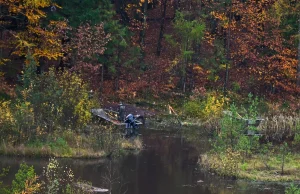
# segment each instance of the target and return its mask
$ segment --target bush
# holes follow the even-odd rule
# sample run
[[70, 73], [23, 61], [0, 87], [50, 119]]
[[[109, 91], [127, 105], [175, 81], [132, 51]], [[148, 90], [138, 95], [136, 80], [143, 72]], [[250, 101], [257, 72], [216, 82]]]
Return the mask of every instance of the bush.
[[[92, 116], [90, 110], [98, 105], [95, 97], [94, 100], [89, 98], [89, 87], [81, 78], [78, 74], [67, 71], [56, 73], [54, 69], [50, 69], [48, 72], [37, 75], [36, 72], [36, 63], [30, 55], [26, 57], [30, 63], [25, 67], [21, 80], [22, 85], [17, 88], [18, 97], [12, 104], [10, 101], [0, 102], [0, 133], [2, 137], [7, 137], [8, 142], [14, 142], [23, 143], [38, 135], [46, 133], [51, 133], [55, 130], [65, 128], [71, 129], [79, 131], [90, 122]], [[15, 140], [11, 140], [13, 136]]]
[[221, 130], [217, 137], [216, 138], [217, 140], [215, 146], [222, 147], [223, 150], [229, 148], [236, 150], [237, 148], [240, 136], [243, 135], [244, 131], [244, 125], [242, 121], [238, 119], [237, 118], [237, 108], [234, 103], [230, 106], [230, 110], [231, 114], [225, 114], [223, 118], [221, 120]]
[[23, 163], [19, 165], [21, 166], [20, 167], [16, 175], [15, 174], [15, 178], [12, 182], [11, 194], [12, 193], [21, 193], [26, 190], [26, 185], [28, 185], [28, 181], [31, 180], [36, 180], [36, 175], [33, 166], [30, 167], [28, 166], [24, 163]]
[[66, 193], [71, 190], [70, 186], [73, 185], [74, 180], [74, 176], [73, 171], [69, 168], [60, 165], [58, 161], [54, 158], [50, 158], [48, 164], [46, 168], [44, 168], [43, 175], [44, 176], [43, 193], [53, 194], [62, 193]]
[[208, 94], [204, 97], [200, 96], [197, 95], [196, 97], [192, 96], [190, 100], [184, 104], [184, 110], [185, 114], [189, 117], [199, 118], [206, 119], [206, 120], [212, 117], [220, 117], [222, 111], [224, 106], [224, 99], [222, 98], [219, 99], [215, 93], [210, 93], [212, 94]]
[[[238, 114], [238, 110], [237, 106], [233, 103], [230, 107], [229, 111], [225, 114], [221, 120], [221, 131], [217, 134], [216, 139], [214, 143], [214, 148], [216, 152], [220, 152], [225, 150], [229, 148], [233, 150], [233, 151], [237, 151], [241, 153], [244, 158], [252, 153], [252, 151], [256, 150], [258, 146], [258, 137], [246, 136], [245, 133], [246, 129], [254, 130], [254, 131], [258, 130], [254, 126], [248, 127], [247, 126], [244, 119]], [[257, 110], [257, 98], [253, 100], [252, 99], [250, 94], [249, 102], [249, 106], [246, 112], [246, 118], [251, 119], [256, 119], [257, 115], [258, 115]]]
[[89, 99], [88, 87], [77, 74], [65, 71], [55, 75], [54, 69], [50, 69], [49, 72], [42, 74], [32, 81], [31, 87], [27, 88], [23, 88], [23, 93], [26, 93], [26, 98], [23, 94], [22, 101], [29, 101], [34, 113], [36, 125], [41, 126], [45, 126], [50, 131], [54, 130], [57, 126], [68, 127], [75, 129], [78, 129], [84, 126], [90, 121], [91, 117], [90, 109], [97, 105], [95, 102]]
[[52, 152], [57, 153], [59, 153], [59, 155], [66, 156], [70, 155], [71, 153], [71, 149], [67, 143], [63, 138], [59, 137], [57, 139], [50, 142], [49, 143], [49, 147], [51, 148]]
[[184, 111], [186, 115], [186, 116], [196, 118], [196, 117], [200, 117], [201, 115], [201, 103], [200, 103], [197, 101], [188, 101], [188, 102], [184, 104]]
[[290, 187], [286, 188], [285, 190], [285, 194], [300, 194], [300, 188], [297, 186], [293, 184], [291, 184]]
[[[0, 181], [0, 193], [3, 194], [9, 194], [10, 192], [8, 186], [3, 185], [3, 183], [4, 182]], [[0, 179], [6, 176], [9, 170], [8, 168], [4, 168], [3, 168], [1, 173], [0, 171]]]
[[11, 106], [11, 102], [9, 101], [0, 101], [0, 136], [2, 137], [6, 137], [7, 140], [12, 141], [11, 139], [13, 135], [14, 135], [16, 131], [14, 131], [16, 123], [16, 121], [14, 118], [14, 116], [12, 111], [10, 107]]

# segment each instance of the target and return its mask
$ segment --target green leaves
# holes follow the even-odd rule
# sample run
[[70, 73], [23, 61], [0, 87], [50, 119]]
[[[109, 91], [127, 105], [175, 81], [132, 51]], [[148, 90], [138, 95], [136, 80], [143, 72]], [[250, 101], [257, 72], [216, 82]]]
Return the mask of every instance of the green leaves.
[[25, 185], [27, 180], [31, 180], [35, 179], [36, 175], [35, 171], [34, 170], [33, 166], [29, 166], [24, 163], [20, 164], [20, 167], [17, 173], [16, 175], [15, 173], [15, 178], [12, 182], [11, 194], [12, 193], [23, 193], [21, 192], [25, 190]]

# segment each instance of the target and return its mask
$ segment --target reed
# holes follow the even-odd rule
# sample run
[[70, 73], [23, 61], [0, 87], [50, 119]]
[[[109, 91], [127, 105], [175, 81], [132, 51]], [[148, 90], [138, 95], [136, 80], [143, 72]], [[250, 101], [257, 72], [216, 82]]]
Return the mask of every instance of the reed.
[[266, 140], [271, 141], [281, 142], [285, 140], [293, 140], [294, 135], [298, 133], [300, 133], [300, 115], [298, 114], [290, 115], [288, 116], [281, 114], [277, 115], [271, 116], [270, 117], [266, 117], [264, 121], [260, 124], [259, 129], [264, 136]]

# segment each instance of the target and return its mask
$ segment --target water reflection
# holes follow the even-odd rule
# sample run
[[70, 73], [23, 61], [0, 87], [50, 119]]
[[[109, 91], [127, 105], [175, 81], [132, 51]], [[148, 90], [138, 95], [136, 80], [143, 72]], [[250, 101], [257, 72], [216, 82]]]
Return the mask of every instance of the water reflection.
[[[84, 180], [90, 181], [94, 186], [111, 189], [113, 194], [125, 193], [134, 194], [210, 194], [227, 194], [231, 193], [244, 194], [250, 194], [254, 193], [267, 194], [283, 193], [284, 186], [260, 183], [255, 183], [247, 181], [233, 181], [225, 180], [213, 174], [203, 171], [197, 166], [197, 162], [199, 153], [209, 150], [208, 138], [199, 133], [195, 133], [189, 136], [185, 139], [179, 134], [174, 134], [162, 131], [151, 131], [147, 130], [142, 132], [142, 137], [145, 149], [138, 154], [130, 154], [120, 158], [111, 160], [105, 159], [93, 159], [89, 160], [69, 159], [59, 159], [60, 164], [70, 166], [74, 172], [75, 177], [80, 177]], [[6, 184], [10, 183], [18, 169], [19, 164], [23, 161], [34, 166], [38, 174], [42, 174], [42, 167], [46, 166], [48, 159], [41, 159], [9, 157], [0, 157], [0, 168], [10, 166], [11, 168], [9, 175], [3, 180]]]

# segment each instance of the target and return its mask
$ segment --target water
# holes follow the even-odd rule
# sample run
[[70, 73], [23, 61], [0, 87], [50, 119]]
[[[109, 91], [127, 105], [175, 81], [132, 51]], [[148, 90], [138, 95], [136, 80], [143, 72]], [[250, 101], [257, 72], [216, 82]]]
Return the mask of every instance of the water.
[[[189, 138], [183, 138], [178, 134], [160, 131], [156, 131], [144, 130], [142, 137], [144, 146], [144, 150], [138, 153], [134, 153], [115, 159], [110, 160], [106, 159], [59, 159], [60, 164], [69, 166], [73, 170], [75, 177], [79, 177], [83, 180], [91, 182], [94, 186], [111, 189], [113, 194], [125, 193], [132, 194], [230, 194], [251, 194], [255, 193], [264, 194], [269, 194], [284, 193], [284, 186], [282, 185], [258, 182], [225, 180], [211, 173], [202, 170], [197, 164], [199, 154], [206, 152], [209, 148], [207, 137], [195, 134], [189, 136]], [[33, 165], [38, 174], [42, 174], [42, 168], [47, 165], [48, 159], [32, 158], [4, 157], [0, 157], [0, 168], [10, 166], [10, 172], [4, 179], [4, 184], [10, 184], [21, 162], [25, 161], [28, 165]], [[189, 142], [193, 139], [197, 139], [197, 144]]]

